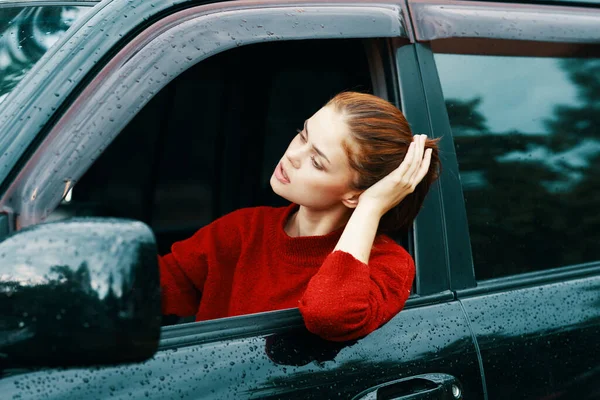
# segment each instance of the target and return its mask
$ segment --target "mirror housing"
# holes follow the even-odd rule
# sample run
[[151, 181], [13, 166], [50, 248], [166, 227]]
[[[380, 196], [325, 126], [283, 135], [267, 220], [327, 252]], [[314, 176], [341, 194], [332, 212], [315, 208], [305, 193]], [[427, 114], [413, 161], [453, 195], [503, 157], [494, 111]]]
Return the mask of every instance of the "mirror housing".
[[97, 218], [80, 218], [32, 226], [10, 236], [0, 243], [0, 369], [31, 367], [63, 367], [116, 364], [142, 361], [151, 357], [158, 347], [161, 321], [159, 273], [155, 238], [149, 227], [139, 221]]

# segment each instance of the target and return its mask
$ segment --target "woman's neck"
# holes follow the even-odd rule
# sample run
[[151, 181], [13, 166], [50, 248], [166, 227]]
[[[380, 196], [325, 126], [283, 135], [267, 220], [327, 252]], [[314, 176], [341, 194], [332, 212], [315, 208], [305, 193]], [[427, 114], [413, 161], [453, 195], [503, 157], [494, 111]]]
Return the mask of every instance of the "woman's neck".
[[300, 206], [297, 212], [290, 216], [285, 226], [285, 230], [288, 235], [292, 237], [307, 236], [321, 236], [326, 235], [346, 225], [353, 211], [340, 204], [339, 207], [332, 208], [325, 210], [314, 210], [304, 206]]

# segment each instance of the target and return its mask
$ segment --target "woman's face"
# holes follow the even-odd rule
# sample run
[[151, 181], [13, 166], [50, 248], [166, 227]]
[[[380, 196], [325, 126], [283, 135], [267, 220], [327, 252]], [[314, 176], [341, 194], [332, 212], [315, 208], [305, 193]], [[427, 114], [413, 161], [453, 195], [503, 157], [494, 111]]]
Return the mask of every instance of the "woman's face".
[[323, 107], [305, 122], [303, 129], [294, 137], [277, 166], [270, 180], [271, 185], [275, 193], [294, 203], [308, 207], [322, 210], [342, 204], [342, 200], [352, 198], [357, 192], [350, 187], [356, 173], [350, 166], [342, 143], [349, 140], [349, 134], [348, 129], [340, 114], [331, 107]]

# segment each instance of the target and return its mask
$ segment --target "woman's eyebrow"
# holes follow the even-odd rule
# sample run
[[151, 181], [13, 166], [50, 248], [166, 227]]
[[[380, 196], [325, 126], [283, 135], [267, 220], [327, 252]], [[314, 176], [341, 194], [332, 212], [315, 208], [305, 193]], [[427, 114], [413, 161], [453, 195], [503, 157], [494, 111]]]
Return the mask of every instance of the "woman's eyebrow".
[[[330, 164], [332, 163], [330, 161], [325, 154], [321, 151], [313, 144], [312, 143], [312, 147], [315, 151], [318, 154], [322, 157]], [[309, 134], [308, 130], [307, 123], [308, 120], [305, 120], [304, 125], [304, 129], [306, 133], [307, 139], [308, 141]]]

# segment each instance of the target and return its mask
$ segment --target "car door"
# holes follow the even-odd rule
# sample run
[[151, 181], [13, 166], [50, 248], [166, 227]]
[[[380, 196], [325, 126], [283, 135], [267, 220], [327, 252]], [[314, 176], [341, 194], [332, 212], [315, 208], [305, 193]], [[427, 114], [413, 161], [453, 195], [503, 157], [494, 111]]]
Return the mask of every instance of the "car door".
[[600, 9], [592, 5], [586, 8], [485, 3], [418, 1], [409, 2], [416, 29], [418, 55], [434, 131], [454, 140], [445, 150], [457, 158], [446, 164], [441, 184], [451, 265], [451, 285], [467, 315], [481, 353], [488, 399], [554, 399], [563, 398], [592, 399], [599, 397], [600, 345], [597, 339], [600, 332], [600, 253], [597, 246], [600, 232], [596, 217], [600, 196], [598, 172], [600, 156], [600, 124], [597, 107], [600, 96], [599, 45]]
[[[114, 2], [90, 13], [79, 31], [62, 41], [60, 50], [26, 76], [0, 117], [5, 123], [2, 138], [7, 164], [1, 168], [3, 193], [1, 202], [9, 230], [36, 224], [48, 217], [72, 188], [77, 198], [78, 181], [134, 118], [164, 92], [165, 86], [194, 65], [200, 65], [227, 51], [277, 41], [349, 39], [383, 39], [385, 57], [373, 58], [373, 90], [401, 106], [416, 132], [431, 134], [412, 34], [405, 23], [406, 11], [391, 2], [307, 3], [248, 2], [218, 3], [198, 6], [189, 1], [172, 8], [172, 2]], [[450, 290], [440, 191], [436, 186], [431, 193], [409, 236], [399, 238], [416, 258], [417, 274], [414, 291], [404, 310], [384, 326], [362, 339], [345, 343], [327, 342], [307, 332], [297, 308], [209, 321], [163, 327], [160, 350], [150, 361], [135, 365], [90, 369], [50, 370], [31, 372], [9, 371], [0, 382], [0, 391], [10, 397], [67, 399], [72, 398], [337, 398], [361, 399], [378, 398], [416, 399], [483, 398], [484, 388], [475, 345], [463, 308]], [[40, 73], [49, 69], [43, 86], [37, 85]], [[28, 121], [17, 130], [15, 119]], [[234, 166], [235, 151], [226, 158]], [[45, 112], [31, 112], [34, 106]]]

